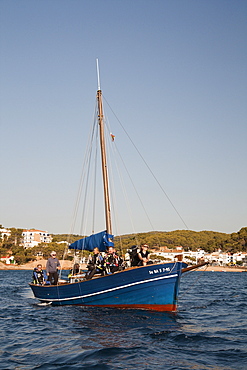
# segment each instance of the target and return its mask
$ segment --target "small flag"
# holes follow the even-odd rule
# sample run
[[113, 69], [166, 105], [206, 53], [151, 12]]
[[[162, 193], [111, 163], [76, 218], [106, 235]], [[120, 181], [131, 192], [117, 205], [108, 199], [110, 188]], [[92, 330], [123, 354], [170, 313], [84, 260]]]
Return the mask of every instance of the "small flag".
[[115, 139], [115, 135], [114, 135], [111, 133], [110, 133], [112, 141], [116, 140]]

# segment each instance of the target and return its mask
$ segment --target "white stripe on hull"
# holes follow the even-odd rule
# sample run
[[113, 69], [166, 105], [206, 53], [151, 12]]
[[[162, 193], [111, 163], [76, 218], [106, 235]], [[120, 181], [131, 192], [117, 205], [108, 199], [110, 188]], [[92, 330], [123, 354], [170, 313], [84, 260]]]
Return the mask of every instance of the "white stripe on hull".
[[97, 292], [84, 295], [75, 297], [52, 299], [49, 300], [49, 298], [37, 298], [40, 300], [55, 302], [56, 301], [61, 301], [72, 300], [81, 299], [97, 295], [107, 293], [109, 292], [118, 290], [133, 286], [140, 284], [151, 282], [164, 279], [176, 277], [178, 276], [178, 274], [174, 274], [172, 275], [159, 277], [151, 279], [140, 281], [124, 285], [123, 285], [119, 287], [112, 288]]

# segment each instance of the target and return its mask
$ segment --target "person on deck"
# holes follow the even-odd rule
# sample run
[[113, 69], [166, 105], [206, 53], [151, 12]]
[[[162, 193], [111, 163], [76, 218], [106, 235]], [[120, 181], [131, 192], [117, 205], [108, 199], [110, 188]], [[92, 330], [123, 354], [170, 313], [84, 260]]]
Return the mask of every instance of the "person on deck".
[[47, 276], [45, 272], [45, 271], [42, 270], [42, 265], [40, 264], [38, 264], [37, 267], [34, 268], [33, 275], [33, 284], [42, 285], [50, 284], [51, 283], [47, 281]]
[[70, 274], [68, 274], [73, 276], [74, 275], [80, 274], [81, 270], [80, 272], [80, 267], [79, 263], [75, 263], [73, 267], [70, 271]]
[[149, 260], [149, 255], [148, 246], [147, 244], [143, 244], [142, 246], [141, 244], [141, 249], [138, 254], [139, 261], [138, 266], [146, 266], [148, 264]]
[[82, 271], [81, 271], [79, 263], [75, 263], [71, 269], [70, 270], [69, 275], [68, 273], [68, 278], [69, 278], [71, 283], [74, 282], [79, 281], [78, 278], [80, 278], [82, 273]]
[[87, 271], [86, 278], [87, 280], [92, 279], [92, 278], [95, 274], [96, 273], [100, 273], [103, 277], [104, 273], [104, 259], [99, 250], [96, 246], [93, 251], [93, 255], [89, 257], [87, 268], [88, 268], [88, 273]]
[[128, 251], [128, 252], [130, 256], [130, 263], [131, 267], [138, 266], [138, 264], [140, 261], [139, 257], [138, 256], [138, 255], [140, 251], [139, 247], [137, 245], [133, 245]]
[[60, 267], [60, 263], [58, 259], [56, 257], [56, 252], [54, 251], [52, 251], [50, 255], [52, 256], [47, 260], [46, 269], [48, 277], [48, 282], [49, 280], [52, 285], [57, 285], [58, 281], [58, 270]]
[[116, 251], [114, 247], [110, 247], [109, 246], [108, 251], [104, 259], [105, 261], [106, 269], [108, 273], [113, 273], [120, 270], [121, 260]]
[[72, 278], [70, 277], [80, 274], [81, 272], [79, 263], [75, 263], [71, 269], [70, 270], [69, 275], [68, 273], [68, 278]]

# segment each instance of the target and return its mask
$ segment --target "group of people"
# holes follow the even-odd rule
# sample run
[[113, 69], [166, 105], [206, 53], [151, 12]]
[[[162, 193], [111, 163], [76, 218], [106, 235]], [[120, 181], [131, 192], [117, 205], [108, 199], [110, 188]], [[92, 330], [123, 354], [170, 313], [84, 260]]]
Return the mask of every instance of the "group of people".
[[[100, 253], [99, 248], [95, 247], [93, 253], [89, 258], [87, 266], [88, 271], [86, 272], [85, 277], [88, 280], [92, 279], [95, 274], [99, 274], [103, 276], [107, 274], [112, 274], [123, 269], [124, 267], [124, 262], [122, 258], [118, 255], [114, 247], [109, 247], [107, 251], [104, 256]], [[33, 272], [33, 283], [41, 285], [58, 285], [58, 270], [61, 268], [60, 263], [56, 256], [56, 252], [52, 251], [50, 257], [47, 261], [46, 268], [46, 272], [42, 269], [42, 265], [39, 263]], [[140, 250], [136, 250], [135, 258], [131, 258], [131, 266], [146, 266], [149, 262], [149, 253], [147, 244], [142, 244]], [[80, 274], [80, 268], [79, 264], [75, 264], [71, 270], [69, 276]]]
[[37, 265], [33, 272], [33, 282], [34, 284], [43, 285], [57, 285], [58, 281], [58, 269], [60, 269], [60, 263], [56, 256], [56, 252], [52, 251], [50, 255], [50, 258], [48, 258], [46, 266], [46, 272], [42, 269], [42, 265], [40, 264]]
[[123, 265], [123, 260], [116, 252], [115, 248], [113, 247], [109, 247], [107, 252], [103, 257], [102, 255], [97, 247], [93, 249], [93, 255], [89, 257], [88, 263], [87, 265], [88, 271], [86, 274], [86, 279], [88, 280], [90, 279], [97, 273], [103, 276], [106, 274], [111, 274], [122, 269]]
[[135, 245], [133, 246], [126, 252], [125, 257], [126, 262], [128, 267], [135, 266], [146, 266], [146, 265], [151, 263], [150, 258], [150, 254], [148, 250], [148, 246], [147, 244], [143, 244], [139, 249], [139, 247]]
[[[111, 274], [115, 272], [119, 271], [125, 267], [123, 259], [117, 254], [114, 247], [109, 247], [107, 252], [103, 258], [98, 248], [94, 248], [92, 257], [90, 256], [87, 267], [88, 271], [86, 275], [86, 279], [90, 279], [97, 273], [102, 276], [106, 274]], [[136, 249], [135, 257], [133, 258], [130, 257], [130, 266], [145, 266], [150, 263], [149, 255], [148, 246], [147, 244], [143, 244], [140, 249]]]

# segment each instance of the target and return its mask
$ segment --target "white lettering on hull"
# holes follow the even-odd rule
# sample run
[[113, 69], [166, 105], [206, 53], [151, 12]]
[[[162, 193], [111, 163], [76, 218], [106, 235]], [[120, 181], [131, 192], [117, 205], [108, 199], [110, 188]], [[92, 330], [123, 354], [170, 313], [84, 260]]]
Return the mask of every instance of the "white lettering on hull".
[[162, 268], [151, 270], [149, 270], [149, 274], [151, 275], [153, 274], [157, 274], [166, 272], [170, 272], [171, 271], [169, 267], [165, 268], [164, 267]]

